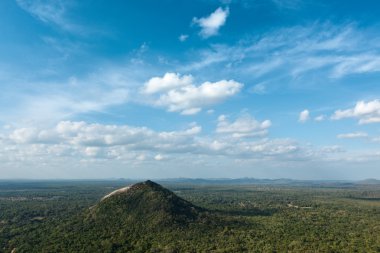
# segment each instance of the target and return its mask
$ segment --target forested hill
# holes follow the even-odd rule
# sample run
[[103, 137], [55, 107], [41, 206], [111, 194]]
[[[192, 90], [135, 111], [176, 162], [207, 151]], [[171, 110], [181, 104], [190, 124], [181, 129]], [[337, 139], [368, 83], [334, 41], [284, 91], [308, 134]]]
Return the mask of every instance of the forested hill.
[[102, 198], [100, 202], [95, 206], [90, 208], [87, 218], [97, 223], [106, 223], [113, 222], [127, 226], [133, 225], [138, 223], [147, 227], [162, 225], [169, 226], [175, 224], [186, 225], [188, 222], [197, 220], [202, 209], [179, 197], [169, 190], [156, 183], [148, 180], [144, 182], [135, 184], [129, 187], [122, 188], [111, 193]]
[[[199, 207], [179, 197], [171, 191], [149, 180], [116, 190], [104, 196], [97, 204], [87, 208], [84, 212], [53, 226], [47, 224], [28, 235], [24, 235], [21, 240], [21, 246], [15, 247], [17, 252], [138, 252], [145, 252], [151, 249], [158, 250], [152, 252], [161, 252], [179, 239], [184, 242], [182, 248], [192, 247], [190, 242], [208, 231], [206, 227], [220, 224], [217, 220], [212, 218], [207, 210]], [[23, 240], [34, 243], [23, 243]]]

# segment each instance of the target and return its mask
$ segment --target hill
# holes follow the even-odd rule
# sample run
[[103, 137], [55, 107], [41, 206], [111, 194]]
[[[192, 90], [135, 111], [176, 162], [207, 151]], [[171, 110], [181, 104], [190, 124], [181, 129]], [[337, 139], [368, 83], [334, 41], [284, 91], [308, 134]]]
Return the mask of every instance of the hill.
[[[214, 227], [216, 223], [207, 210], [199, 207], [179, 197], [171, 191], [150, 180], [118, 189], [106, 195], [95, 205], [74, 217], [59, 222], [55, 220], [55, 226], [48, 223], [38, 229], [33, 231], [20, 240], [13, 248], [16, 248], [16, 252], [145, 252], [175, 252], [178, 247], [178, 238], [181, 238], [181, 248], [189, 252], [194, 250], [193, 240], [203, 241], [210, 225]], [[33, 242], [33, 244], [24, 243], [25, 241]], [[22, 248], [17, 246], [22, 244]]]
[[175, 224], [184, 226], [188, 223], [198, 219], [202, 209], [179, 197], [169, 190], [156, 183], [149, 180], [144, 182], [136, 184], [116, 190], [105, 196], [101, 200], [97, 205], [91, 208], [87, 218], [99, 223], [106, 222], [108, 223], [113, 222], [120, 224], [130, 225], [129, 223], [144, 225], [145, 227], [160, 226], [171, 226]]

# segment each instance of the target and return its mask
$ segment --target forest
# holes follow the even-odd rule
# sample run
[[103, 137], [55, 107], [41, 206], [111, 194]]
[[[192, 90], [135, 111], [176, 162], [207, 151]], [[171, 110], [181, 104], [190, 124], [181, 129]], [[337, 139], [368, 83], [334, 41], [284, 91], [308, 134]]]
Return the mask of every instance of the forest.
[[[256, 184], [212, 184], [180, 181], [160, 182], [166, 189], [163, 199], [180, 198], [174, 202], [162, 201], [150, 192], [146, 190], [127, 203], [122, 199], [115, 199], [104, 204], [100, 201], [103, 196], [117, 189], [136, 182], [122, 180], [109, 180], [105, 181], [0, 181], [0, 252], [7, 252], [250, 252], [380, 252], [380, 184], [370, 184], [319, 183], [313, 184], [272, 184], [268, 183]], [[193, 211], [191, 215], [184, 214], [186, 208]], [[138, 206], [134, 205], [136, 201], [144, 202]], [[166, 212], [178, 208], [178, 212]]]

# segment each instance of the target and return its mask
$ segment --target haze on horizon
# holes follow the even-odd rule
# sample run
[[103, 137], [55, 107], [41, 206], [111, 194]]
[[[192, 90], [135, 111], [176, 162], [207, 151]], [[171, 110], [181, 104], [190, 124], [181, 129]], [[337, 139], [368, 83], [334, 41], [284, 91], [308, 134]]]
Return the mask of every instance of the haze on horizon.
[[380, 4], [376, 1], [343, 1], [259, 0], [226, 0], [100, 1], [6, 0], [0, 2], [0, 144], [1, 178], [47, 179], [53, 178], [151, 178], [202, 177], [209, 178], [232, 177], [358, 180], [368, 178], [380, 178]]

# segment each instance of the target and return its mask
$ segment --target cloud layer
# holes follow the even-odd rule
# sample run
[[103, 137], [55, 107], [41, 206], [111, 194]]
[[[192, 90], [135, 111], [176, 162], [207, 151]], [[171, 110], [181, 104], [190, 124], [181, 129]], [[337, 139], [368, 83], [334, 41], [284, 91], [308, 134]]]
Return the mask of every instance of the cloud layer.
[[144, 160], [150, 157], [155, 160], [162, 160], [166, 157], [171, 157], [176, 154], [195, 154], [211, 156], [218, 155], [234, 158], [255, 159], [262, 157], [273, 157], [278, 160], [291, 155], [295, 157], [301, 155], [295, 151], [300, 150], [299, 144], [291, 140], [259, 138], [251, 141], [249, 137], [264, 137], [271, 124], [269, 120], [259, 122], [250, 116], [246, 115], [231, 123], [227, 121], [225, 116], [220, 116], [215, 131], [215, 135], [202, 136], [202, 128], [196, 124], [192, 124], [186, 130], [166, 132], [158, 132], [145, 127], [134, 127], [126, 125], [114, 125], [90, 124], [85, 122], [63, 121], [58, 123], [55, 127], [47, 129], [31, 128], [15, 128], [6, 136], [2, 137], [3, 147], [16, 145], [21, 150], [31, 149], [27, 152], [32, 152], [31, 147], [38, 149], [38, 152], [58, 156], [64, 155], [73, 157], [111, 159]]

